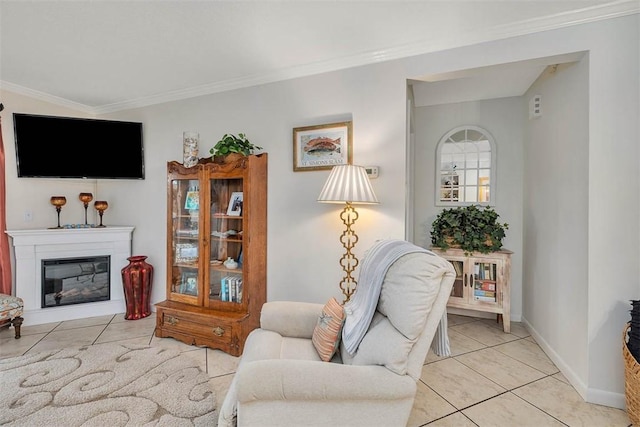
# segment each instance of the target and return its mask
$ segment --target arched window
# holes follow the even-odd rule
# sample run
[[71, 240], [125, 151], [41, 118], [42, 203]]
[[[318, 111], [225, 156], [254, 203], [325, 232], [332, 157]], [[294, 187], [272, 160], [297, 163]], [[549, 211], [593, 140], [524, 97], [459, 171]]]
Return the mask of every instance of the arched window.
[[436, 157], [436, 198], [435, 205], [440, 206], [476, 204], [480, 205], [489, 205], [492, 201], [495, 205], [495, 183], [496, 154], [494, 138], [485, 130], [476, 126], [461, 126], [450, 131], [438, 142]]

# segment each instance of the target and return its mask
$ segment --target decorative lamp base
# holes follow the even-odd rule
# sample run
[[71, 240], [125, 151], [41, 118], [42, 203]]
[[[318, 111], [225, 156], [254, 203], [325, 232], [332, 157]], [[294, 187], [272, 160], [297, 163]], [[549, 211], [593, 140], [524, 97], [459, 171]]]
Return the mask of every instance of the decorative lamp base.
[[345, 297], [343, 304], [349, 301], [357, 286], [357, 280], [351, 275], [360, 262], [352, 251], [358, 241], [358, 237], [352, 227], [358, 218], [358, 214], [353, 206], [350, 202], [346, 202], [346, 206], [341, 213], [340, 216], [346, 228], [341, 235], [340, 240], [345, 250], [340, 260], [340, 264], [345, 274], [339, 285], [342, 292]]

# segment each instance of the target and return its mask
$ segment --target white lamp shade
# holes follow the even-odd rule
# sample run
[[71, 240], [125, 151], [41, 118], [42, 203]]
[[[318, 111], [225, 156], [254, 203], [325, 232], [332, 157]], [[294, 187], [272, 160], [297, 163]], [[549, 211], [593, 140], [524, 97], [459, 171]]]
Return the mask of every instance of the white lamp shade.
[[375, 204], [379, 203], [366, 172], [365, 168], [361, 166], [349, 165], [334, 166], [317, 200], [320, 202], [333, 203], [346, 203], [344, 202], [367, 204]]

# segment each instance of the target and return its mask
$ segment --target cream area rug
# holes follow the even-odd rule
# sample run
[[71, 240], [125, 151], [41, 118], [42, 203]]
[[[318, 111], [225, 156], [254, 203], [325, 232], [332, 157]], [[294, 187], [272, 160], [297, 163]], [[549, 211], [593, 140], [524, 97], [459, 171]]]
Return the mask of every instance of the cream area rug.
[[175, 350], [124, 344], [103, 344], [72, 349], [58, 350], [0, 360], [0, 426], [87, 426], [217, 426], [217, 412], [215, 408], [215, 398], [207, 375], [199, 369], [195, 361]]

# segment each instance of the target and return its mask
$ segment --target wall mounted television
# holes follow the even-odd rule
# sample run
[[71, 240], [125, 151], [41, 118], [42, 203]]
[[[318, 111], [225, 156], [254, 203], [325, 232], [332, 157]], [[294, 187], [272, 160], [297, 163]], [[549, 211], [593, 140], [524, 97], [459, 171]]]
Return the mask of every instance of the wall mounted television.
[[144, 179], [144, 151], [142, 131], [142, 123], [119, 121], [50, 116], [14, 113], [13, 117], [18, 177], [49, 178], [120, 179]]

